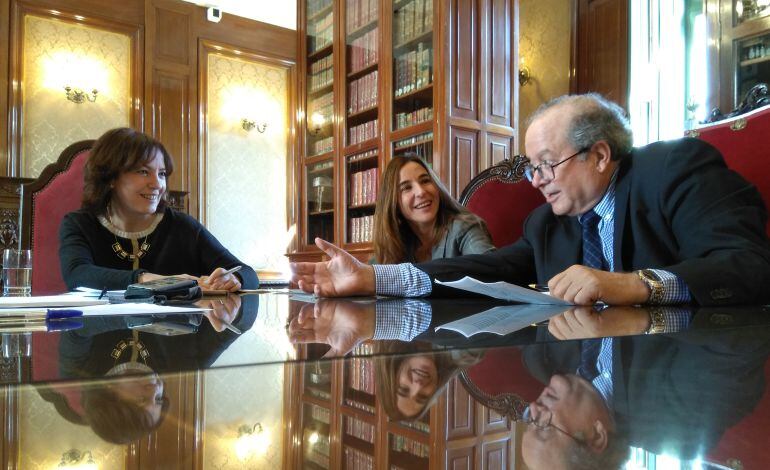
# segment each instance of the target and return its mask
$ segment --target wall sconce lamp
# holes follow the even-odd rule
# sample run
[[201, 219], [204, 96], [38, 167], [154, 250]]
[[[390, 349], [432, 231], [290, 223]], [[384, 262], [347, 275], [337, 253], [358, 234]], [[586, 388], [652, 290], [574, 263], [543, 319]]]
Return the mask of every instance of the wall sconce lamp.
[[260, 133], [264, 133], [268, 124], [265, 122], [258, 124], [253, 120], [248, 119], [244, 117], [241, 121], [241, 126], [245, 131], [249, 132], [255, 129]]
[[58, 466], [59, 469], [73, 469], [86, 470], [96, 470], [98, 467], [94, 461], [90, 450], [82, 451], [75, 449], [71, 449], [62, 454], [62, 458]]
[[69, 86], [65, 86], [64, 88], [67, 100], [79, 104], [83, 103], [87, 101], [91, 102], [95, 102], [97, 97], [98, 91], [97, 89], [93, 89], [90, 94], [86, 93], [86, 92], [79, 88], [73, 88]]
[[311, 135], [316, 136], [320, 133], [323, 127], [326, 122], [326, 120], [323, 114], [316, 112], [310, 116], [310, 120], [308, 128], [308, 131]]
[[242, 461], [247, 459], [254, 454], [264, 454], [266, 453], [270, 443], [269, 437], [259, 422], [252, 426], [248, 425], [241, 425], [238, 429], [238, 437], [235, 444], [235, 449], [237, 457]]
[[520, 86], [524, 86], [531, 81], [531, 74], [530, 69], [526, 66], [522, 64], [519, 69], [518, 78]]

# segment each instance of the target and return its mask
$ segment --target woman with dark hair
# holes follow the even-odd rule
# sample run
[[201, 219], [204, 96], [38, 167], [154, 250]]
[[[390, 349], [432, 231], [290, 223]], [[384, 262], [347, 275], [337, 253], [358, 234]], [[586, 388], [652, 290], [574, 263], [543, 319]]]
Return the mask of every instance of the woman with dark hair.
[[462, 255], [484, 253], [494, 249], [490, 236], [483, 221], [455, 201], [449, 194], [433, 171], [417, 155], [395, 156], [386, 167], [376, 205], [374, 220], [374, 241], [375, 261], [384, 264], [407, 262], [420, 262], [441, 258], [448, 258]]
[[[161, 142], [128, 127], [109, 130], [96, 141], [85, 167], [82, 208], [65, 216], [60, 227], [60, 259], [62, 276], [69, 289], [82, 286], [100, 289], [124, 289], [131, 283], [144, 282], [170, 275], [181, 275], [197, 279], [201, 286], [208, 289], [236, 291], [242, 288], [255, 288], [259, 286], [256, 273], [225, 249], [210, 232], [190, 216], [173, 210], [167, 206], [167, 178], [173, 173], [173, 161]], [[227, 275], [226, 270], [238, 266], [244, 267], [236, 273]]]

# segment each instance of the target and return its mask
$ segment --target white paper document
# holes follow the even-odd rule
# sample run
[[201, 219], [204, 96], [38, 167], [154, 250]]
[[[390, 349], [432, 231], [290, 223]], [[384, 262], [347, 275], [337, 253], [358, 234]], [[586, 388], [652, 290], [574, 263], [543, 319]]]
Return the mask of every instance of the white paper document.
[[211, 310], [197, 307], [193, 305], [187, 306], [166, 306], [149, 303], [120, 303], [118, 304], [97, 305], [78, 308], [77, 310], [82, 311], [84, 316], [107, 316], [136, 315], [163, 314], [174, 314], [201, 313]]
[[0, 309], [7, 308], [45, 307], [53, 308], [54, 307], [76, 307], [92, 305], [100, 305], [109, 303], [107, 299], [97, 299], [92, 297], [72, 295], [66, 295], [44, 296], [16, 297], [0, 297]]
[[503, 336], [548, 319], [565, 311], [567, 306], [535, 304], [520, 304], [516, 305], [499, 306], [483, 312], [458, 320], [436, 327], [435, 330], [449, 330], [458, 332], [467, 337], [480, 333], [491, 333]]
[[544, 293], [539, 292], [502, 281], [491, 283], [485, 283], [467, 276], [459, 280], [444, 282], [438, 280], [434, 281], [439, 284], [484, 295], [494, 298], [509, 301], [530, 304], [559, 305], [567, 306], [572, 304]]

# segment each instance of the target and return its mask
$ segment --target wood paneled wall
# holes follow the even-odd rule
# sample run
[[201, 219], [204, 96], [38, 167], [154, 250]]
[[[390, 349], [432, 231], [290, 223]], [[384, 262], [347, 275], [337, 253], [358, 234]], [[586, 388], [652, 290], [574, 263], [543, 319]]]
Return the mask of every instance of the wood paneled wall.
[[518, 2], [507, 0], [451, 0], [441, 4], [449, 10], [443, 35], [447, 54], [443, 59], [444, 71], [437, 79], [437, 85], [444, 95], [438, 106], [445, 105], [448, 117], [448, 132], [446, 137], [437, 134], [436, 139], [448, 139], [442, 143], [448, 151], [448, 168], [439, 168], [439, 173], [448, 184], [451, 193], [457, 197], [474, 176], [517, 151], [516, 133], [518, 126], [517, 104], [519, 88], [512, 83], [512, 77], [518, 76]]
[[296, 62], [297, 40], [295, 31], [226, 14], [220, 23], [207, 22], [205, 8], [176, 0], [123, 0], [119, 2], [105, 2], [98, 0], [0, 0], [0, 109], [0, 176], [17, 176], [20, 168], [21, 94], [19, 83], [22, 79], [18, 54], [20, 50], [23, 15], [30, 13], [46, 17], [67, 19], [130, 35], [134, 38], [132, 93], [132, 126], [156, 137], [166, 145], [174, 158], [175, 170], [169, 181], [170, 189], [188, 192], [188, 212], [196, 218], [200, 213], [200, 170], [199, 143], [206, 128], [201, 125], [198, 88], [199, 44], [204, 40], [214, 41], [292, 63]]

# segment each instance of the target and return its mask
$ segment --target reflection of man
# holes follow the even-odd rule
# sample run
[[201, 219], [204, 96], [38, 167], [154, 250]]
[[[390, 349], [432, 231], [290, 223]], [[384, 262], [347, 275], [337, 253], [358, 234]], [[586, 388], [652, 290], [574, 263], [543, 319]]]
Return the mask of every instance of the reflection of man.
[[552, 375], [548, 385], [542, 392], [536, 401], [529, 405], [528, 414], [525, 418], [530, 424], [525, 431], [522, 438], [522, 456], [528, 467], [533, 470], [542, 469], [557, 470], [562, 469], [603, 469], [620, 468], [627, 458], [628, 449], [624, 440], [617, 437], [615, 421], [609, 409], [596, 389], [586, 380], [574, 374]]
[[727, 428], [735, 424], [755, 407], [764, 390], [762, 369], [770, 350], [768, 327], [750, 329], [728, 330], [697, 330], [674, 335], [637, 336], [602, 340], [609, 344], [609, 364], [603, 368], [599, 357], [599, 376], [590, 382], [579, 376], [587, 341], [533, 344], [524, 348], [524, 361], [531, 373], [548, 385], [530, 407], [530, 422], [523, 443], [523, 456], [529, 468], [558, 468], [547, 463], [555, 459], [560, 462], [592, 460], [595, 464], [583, 467], [570, 464], [565, 468], [619, 468], [614, 462], [622, 462], [627, 444], [653, 452], [687, 460], [705, 455]]
[[693, 300], [702, 305], [765, 303], [770, 299], [770, 291], [763, 287], [770, 284], [770, 247], [765, 231], [766, 211], [757, 190], [742, 178], [726, 168], [721, 155], [709, 145], [694, 139], [661, 142], [631, 150], [631, 131], [620, 107], [596, 95], [564, 96], [542, 106], [532, 118], [524, 142], [530, 162], [526, 172], [533, 185], [543, 193], [548, 203], [535, 210], [526, 220], [522, 239], [493, 253], [444, 259], [416, 265], [370, 266], [359, 263], [347, 253], [319, 239], [317, 243], [330, 257], [329, 262], [293, 264], [293, 279], [305, 290], [323, 296], [367, 295], [377, 293], [386, 295], [421, 296], [438, 292], [441, 287], [431, 285], [434, 279], [449, 280], [468, 275], [485, 280], [503, 280], [517, 284], [548, 283], [552, 294], [577, 304], [591, 304], [599, 300], [612, 304], [674, 304]]

